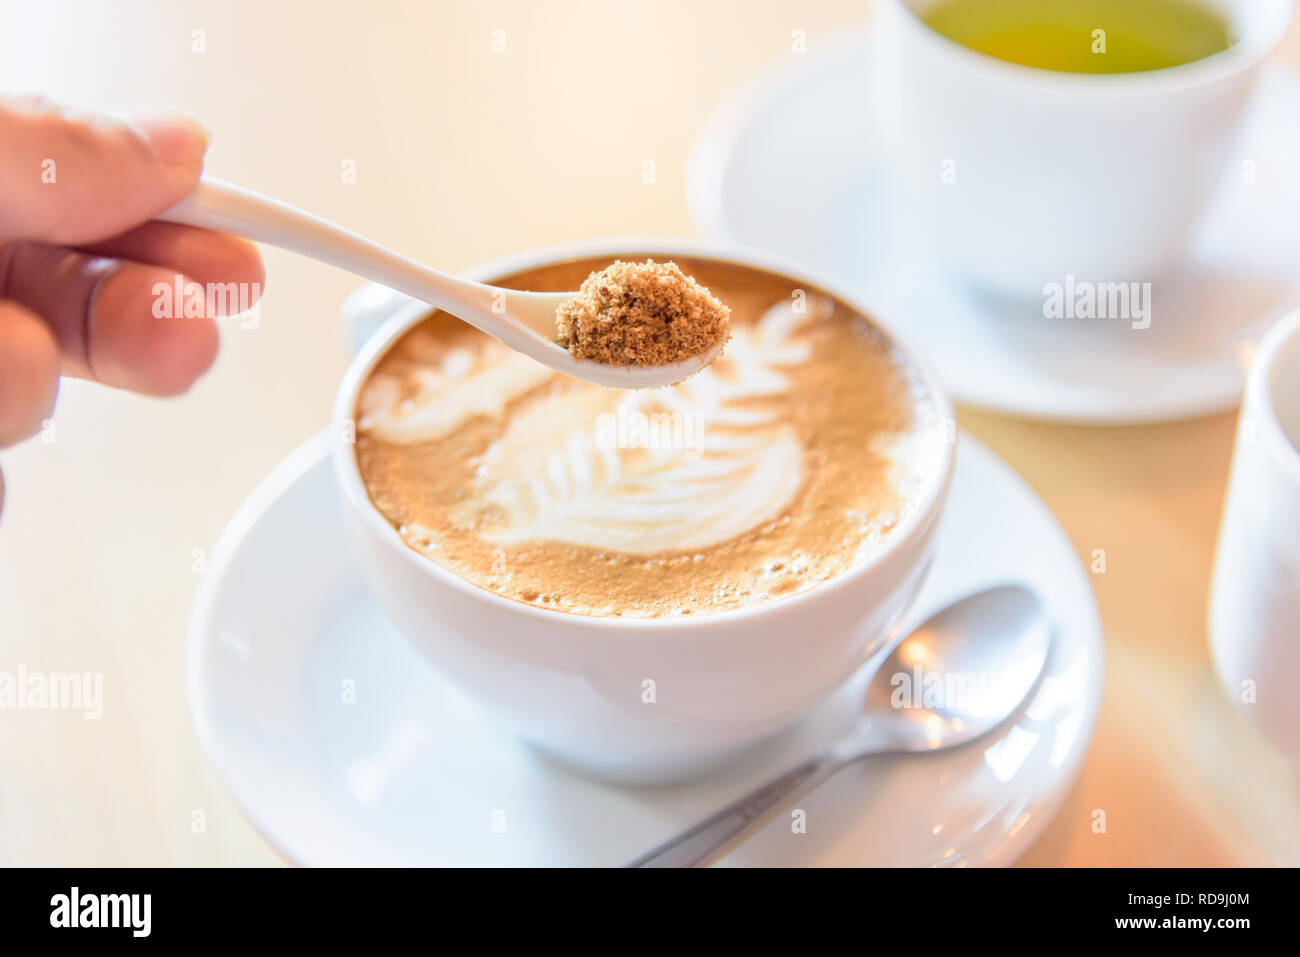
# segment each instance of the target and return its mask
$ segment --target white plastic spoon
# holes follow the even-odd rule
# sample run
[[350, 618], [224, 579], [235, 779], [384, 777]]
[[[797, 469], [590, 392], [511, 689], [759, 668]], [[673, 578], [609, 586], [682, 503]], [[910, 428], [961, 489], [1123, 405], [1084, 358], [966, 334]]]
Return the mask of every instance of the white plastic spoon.
[[293, 251], [350, 271], [427, 302], [467, 322], [514, 349], [569, 376], [602, 385], [623, 388], [648, 388], [671, 384], [694, 374], [715, 359], [721, 343], [701, 355], [673, 364], [658, 366], [615, 366], [574, 357], [554, 341], [556, 308], [576, 292], [545, 293], [518, 291], [473, 282], [427, 267], [325, 220], [242, 187], [205, 177], [191, 195], [155, 218], [225, 232]]

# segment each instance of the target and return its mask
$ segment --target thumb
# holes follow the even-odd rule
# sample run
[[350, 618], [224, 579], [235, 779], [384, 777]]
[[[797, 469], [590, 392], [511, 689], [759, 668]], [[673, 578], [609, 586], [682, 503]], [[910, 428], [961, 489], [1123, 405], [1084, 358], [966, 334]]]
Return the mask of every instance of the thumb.
[[66, 111], [41, 100], [0, 99], [0, 240], [26, 239], [65, 244], [82, 244], [111, 237], [151, 218], [191, 192], [197, 183], [207, 145], [207, 134], [199, 123], [180, 111], [154, 111], [121, 118]]

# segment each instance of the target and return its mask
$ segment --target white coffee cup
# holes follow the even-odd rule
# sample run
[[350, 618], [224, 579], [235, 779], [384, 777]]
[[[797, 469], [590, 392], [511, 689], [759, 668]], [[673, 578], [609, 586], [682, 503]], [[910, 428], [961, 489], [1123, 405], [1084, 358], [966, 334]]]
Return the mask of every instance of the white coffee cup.
[[937, 0], [884, 0], [885, 37], [878, 54], [890, 60], [897, 158], [911, 191], [919, 229], [932, 231], [937, 250], [957, 271], [981, 286], [1018, 299], [1042, 298], [1044, 286], [1071, 276], [1091, 282], [1156, 281], [1183, 257], [1192, 225], [1223, 176], [1260, 61], [1284, 35], [1291, 17], [1291, 0], [1200, 0], [1224, 13], [1236, 42], [1211, 57], [1164, 69], [1120, 74], [1066, 73], [1014, 64], [969, 49], [932, 30], [919, 17]]
[[[404, 634], [437, 668], [510, 732], [533, 743], [561, 761], [598, 776], [628, 782], [664, 782], [698, 775], [792, 722], [847, 679], [888, 642], [894, 626], [919, 589], [931, 559], [934, 534], [951, 479], [954, 450], [946, 440], [914, 512], [892, 531], [882, 549], [863, 564], [806, 592], [753, 607], [692, 618], [635, 620], [572, 615], [521, 603], [473, 585], [408, 547], [368, 498], [349, 439], [358, 389], [387, 348], [430, 310], [425, 304], [398, 300], [395, 313], [363, 346], [342, 381], [333, 413], [334, 461], [355, 556], [374, 592]], [[471, 277], [487, 281], [524, 269], [583, 256], [701, 256], [770, 270], [817, 286], [849, 303], [856, 301], [831, 282], [771, 257], [729, 251], [684, 240], [628, 239], [594, 241], [539, 249], [476, 269]], [[942, 432], [952, 423], [952, 407], [930, 367], [882, 325], [907, 357], [932, 399], [931, 419]], [[355, 300], [362, 322], [372, 321], [384, 298], [368, 292]], [[653, 700], [647, 700], [646, 681], [653, 681]]]
[[1227, 496], [1216, 553], [1209, 612], [1210, 644], [1216, 671], [1229, 697], [1296, 761], [1300, 763], [1300, 585], [1300, 309], [1282, 320], [1263, 340], [1253, 360], [1240, 416]]

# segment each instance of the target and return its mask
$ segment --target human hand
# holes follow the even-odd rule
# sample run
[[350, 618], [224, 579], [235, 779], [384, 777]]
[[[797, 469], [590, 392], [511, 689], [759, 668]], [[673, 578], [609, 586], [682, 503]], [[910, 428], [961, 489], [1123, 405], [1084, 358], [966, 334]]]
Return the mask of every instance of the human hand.
[[52, 414], [61, 374], [157, 396], [181, 394], [212, 364], [218, 347], [214, 316], [156, 318], [154, 285], [174, 282], [247, 283], [255, 297], [265, 276], [256, 246], [244, 240], [190, 227], [150, 220], [194, 190], [202, 169], [208, 138], [198, 123], [178, 111], [141, 114], [127, 120], [63, 111], [41, 101], [0, 99], [0, 448], [34, 434]]

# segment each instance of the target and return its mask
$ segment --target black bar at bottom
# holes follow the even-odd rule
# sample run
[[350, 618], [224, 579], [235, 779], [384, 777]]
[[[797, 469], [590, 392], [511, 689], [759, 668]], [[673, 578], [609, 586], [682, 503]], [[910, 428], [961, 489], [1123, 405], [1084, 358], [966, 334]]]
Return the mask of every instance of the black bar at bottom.
[[887, 931], [894, 943], [939, 941], [931, 935], [967, 934], [995, 941], [1049, 933], [1047, 940], [1126, 936], [1148, 941], [1199, 936], [1227, 944], [1260, 929], [1286, 933], [1295, 918], [1294, 873], [1278, 870], [1167, 870], [833, 871], [713, 871], [681, 876], [621, 871], [597, 876], [590, 871], [433, 873], [411, 870], [253, 870], [59, 869], [0, 869], [0, 930], [6, 945], [56, 943], [61, 936], [85, 944], [150, 940], [205, 944], [277, 941], [338, 947], [351, 940], [374, 943], [376, 929], [433, 934], [424, 941], [433, 946], [448, 930], [480, 936], [485, 944], [512, 930], [532, 935], [533, 942], [623, 927], [631, 939], [651, 938], [668, 947], [670, 927], [684, 920], [728, 941], [781, 924], [796, 932], [840, 924], [850, 938], [860, 931], [864, 947]]

